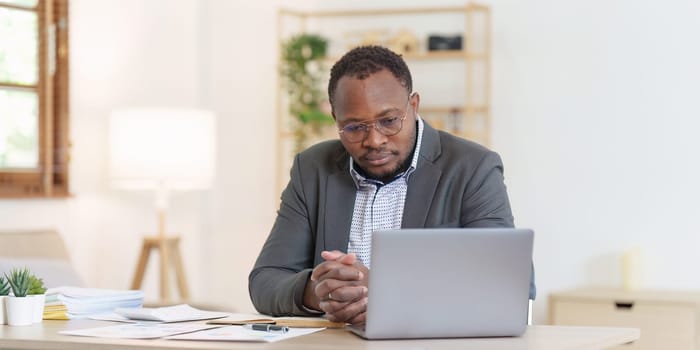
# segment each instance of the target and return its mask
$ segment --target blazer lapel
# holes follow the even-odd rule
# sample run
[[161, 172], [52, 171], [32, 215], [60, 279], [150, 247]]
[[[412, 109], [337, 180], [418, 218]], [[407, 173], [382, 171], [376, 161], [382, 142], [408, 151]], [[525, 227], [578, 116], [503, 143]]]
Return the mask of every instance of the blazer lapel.
[[347, 166], [341, 168], [341, 170], [330, 175], [327, 184], [325, 202], [325, 206], [326, 210], [325, 214], [324, 245], [324, 250], [338, 250], [346, 252], [348, 244], [351, 224], [356, 194], [356, 190], [355, 185], [348, 171]]
[[402, 228], [419, 228], [424, 227], [429, 213], [435, 192], [443, 171], [433, 163], [441, 155], [441, 146], [438, 132], [434, 129], [424, 122], [424, 127], [423, 134], [418, 162], [416, 169], [409, 177], [408, 188], [403, 214], [402, 223]]
[[402, 221], [402, 228], [420, 228], [425, 227], [425, 225], [437, 186], [442, 172], [431, 164], [427, 164], [421, 168], [417, 168], [411, 176], [409, 180], [408, 187]]

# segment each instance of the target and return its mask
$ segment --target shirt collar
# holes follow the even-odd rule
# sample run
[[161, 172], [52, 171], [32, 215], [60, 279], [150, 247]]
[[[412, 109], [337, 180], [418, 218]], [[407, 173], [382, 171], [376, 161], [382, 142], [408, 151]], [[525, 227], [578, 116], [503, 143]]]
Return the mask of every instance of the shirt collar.
[[[411, 163], [408, 169], [395, 177], [394, 180], [403, 177], [407, 180], [411, 173], [414, 172], [417, 166], [422, 140], [424, 124], [419, 115], [417, 118], [417, 132], [416, 143]], [[373, 185], [377, 185], [381, 186], [385, 184], [382, 181], [366, 178], [355, 169], [353, 157], [349, 157], [349, 167], [351, 176], [355, 184], [357, 189], [361, 188], [362, 186]]]

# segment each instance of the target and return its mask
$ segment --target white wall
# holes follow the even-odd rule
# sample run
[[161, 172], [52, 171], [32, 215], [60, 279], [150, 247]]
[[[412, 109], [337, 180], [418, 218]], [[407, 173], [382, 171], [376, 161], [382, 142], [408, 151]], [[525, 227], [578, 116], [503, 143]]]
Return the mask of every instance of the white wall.
[[700, 128], [698, 94], [700, 47], [694, 43], [699, 24], [700, 4], [695, 1], [676, 0], [659, 3], [632, 1], [563, 2], [559, 1], [511, 2], [494, 1], [494, 145], [504, 156], [513, 205], [518, 224], [536, 228], [535, 260], [540, 298], [536, 305], [535, 320], [545, 321], [544, 302], [548, 292], [578, 285], [621, 285], [620, 253], [638, 244], [643, 254], [643, 286], [650, 288], [700, 288], [700, 280], [687, 273], [700, 264], [696, 249], [700, 240], [693, 218], [698, 210], [700, 163], [695, 159], [700, 142], [694, 135]]
[[239, 310], [253, 311], [247, 288], [247, 276], [272, 225], [279, 196], [275, 190], [275, 102], [277, 49], [276, 38], [276, 2], [264, 1], [254, 3], [222, 0], [200, 1], [202, 63], [203, 95], [206, 102], [220, 117], [219, 170], [216, 191], [213, 195], [209, 212], [209, 229], [203, 237], [203, 267], [207, 270], [207, 280], [203, 281], [207, 299]]
[[[493, 0], [493, 73], [494, 148], [502, 154], [506, 165], [506, 176], [517, 225], [536, 229], [535, 258], [539, 296], [535, 306], [535, 323], [546, 322], [546, 295], [552, 291], [585, 284], [620, 285], [619, 256], [624, 249], [640, 244], [644, 255], [644, 286], [652, 288], [700, 288], [692, 268], [700, 265], [695, 249], [700, 243], [692, 217], [698, 209], [700, 164], [695, 158], [700, 143], [694, 136], [700, 128], [698, 94], [700, 47], [694, 43], [699, 29], [700, 4], [695, 1], [674, 0], [661, 3], [628, 0], [579, 2], [547, 0], [523, 2]], [[149, 195], [116, 192], [108, 188], [106, 169], [106, 120], [111, 109], [127, 105], [161, 105], [210, 108], [219, 115], [219, 174], [214, 190], [204, 193], [191, 193], [174, 196], [168, 225], [184, 235], [184, 250], [194, 300], [249, 311], [246, 276], [273, 221], [278, 198], [274, 188], [274, 94], [276, 69], [275, 10], [282, 2], [242, 2], [219, 0], [71, 1], [72, 184], [73, 198], [66, 200], [0, 200], [0, 228], [56, 227], [63, 233], [80, 272], [91, 286], [125, 288], [129, 285], [142, 232], [155, 229], [155, 217]], [[379, 5], [369, 0], [351, 2], [334, 0], [311, 2], [312, 6], [329, 8], [452, 5], [465, 3], [457, 0], [431, 2], [388, 0]], [[151, 299], [158, 294], [153, 273], [144, 287]]]

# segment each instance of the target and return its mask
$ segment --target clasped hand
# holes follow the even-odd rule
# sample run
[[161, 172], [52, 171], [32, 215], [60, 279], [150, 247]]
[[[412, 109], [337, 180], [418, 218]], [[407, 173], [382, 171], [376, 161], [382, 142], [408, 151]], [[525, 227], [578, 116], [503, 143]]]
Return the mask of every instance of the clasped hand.
[[317, 306], [321, 311], [325, 312], [328, 319], [337, 322], [347, 322], [353, 324], [364, 323], [367, 306], [368, 279], [369, 269], [356, 259], [355, 253], [346, 254], [339, 251], [324, 251], [320, 255], [325, 261], [317, 266], [312, 273], [306, 291], [311, 291], [313, 295], [308, 306]]

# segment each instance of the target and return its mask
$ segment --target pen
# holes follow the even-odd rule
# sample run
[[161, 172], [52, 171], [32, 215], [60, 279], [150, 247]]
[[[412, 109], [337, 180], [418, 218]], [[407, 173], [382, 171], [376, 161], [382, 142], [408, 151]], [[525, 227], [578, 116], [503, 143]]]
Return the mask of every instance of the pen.
[[245, 328], [258, 331], [263, 331], [273, 333], [284, 333], [288, 332], [289, 328], [290, 327], [270, 324], [245, 324], [244, 327]]

